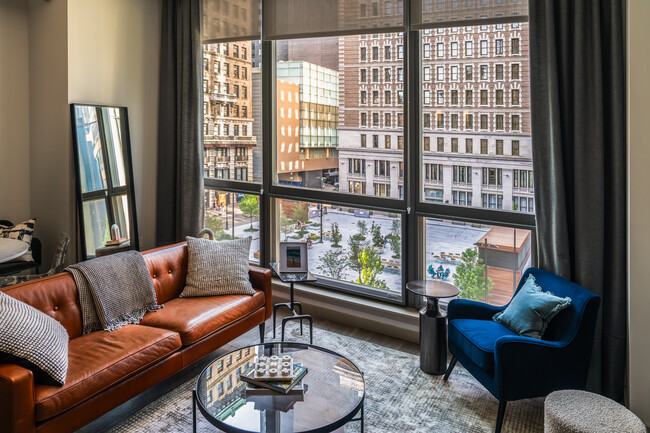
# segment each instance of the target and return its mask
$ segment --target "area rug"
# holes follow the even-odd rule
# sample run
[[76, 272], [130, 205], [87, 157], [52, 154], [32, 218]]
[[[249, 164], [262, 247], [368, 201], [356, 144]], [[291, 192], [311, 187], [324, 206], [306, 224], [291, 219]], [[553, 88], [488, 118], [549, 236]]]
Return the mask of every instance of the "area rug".
[[[405, 352], [353, 337], [342, 335], [316, 328], [314, 332], [314, 344], [334, 350], [354, 361], [364, 373], [366, 385], [365, 420], [367, 433], [404, 433], [429, 432], [458, 433], [489, 432], [494, 430], [498, 403], [461, 365], [457, 365], [448, 381], [443, 381], [441, 376], [430, 376], [419, 370], [418, 355]], [[150, 404], [112, 429], [113, 433], [191, 432], [192, 424], [191, 391], [195, 384], [193, 379]], [[543, 403], [540, 398], [509, 403], [502, 432], [543, 432]], [[218, 432], [198, 413], [198, 432]], [[287, 329], [288, 341], [306, 341], [306, 335], [301, 337], [295, 326]], [[345, 427], [345, 432], [359, 432], [359, 422], [353, 422]], [[391, 360], [387, 364], [384, 359]]]

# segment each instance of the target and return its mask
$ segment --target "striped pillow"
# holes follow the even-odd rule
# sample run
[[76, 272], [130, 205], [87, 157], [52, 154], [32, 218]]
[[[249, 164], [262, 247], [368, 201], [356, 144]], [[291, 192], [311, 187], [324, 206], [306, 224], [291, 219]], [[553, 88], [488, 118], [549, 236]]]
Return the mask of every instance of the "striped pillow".
[[6, 238], [20, 240], [30, 245], [30, 247], [27, 252], [15, 260], [20, 261], [25, 261], [27, 262], [34, 261], [31, 249], [31, 243], [36, 219], [34, 218], [20, 223], [13, 226], [4, 226], [0, 225], [0, 238]]
[[33, 371], [36, 383], [51, 385], [64, 385], [68, 367], [68, 344], [69, 338], [66, 330], [57, 320], [30, 306], [0, 291], [0, 363], [15, 363]]
[[180, 296], [185, 297], [193, 297], [223, 295], [232, 294], [251, 295], [256, 294], [249, 280], [249, 253], [251, 242], [251, 237], [229, 241], [216, 241], [191, 237], [187, 237], [188, 251], [188, 270], [186, 280], [186, 286]]

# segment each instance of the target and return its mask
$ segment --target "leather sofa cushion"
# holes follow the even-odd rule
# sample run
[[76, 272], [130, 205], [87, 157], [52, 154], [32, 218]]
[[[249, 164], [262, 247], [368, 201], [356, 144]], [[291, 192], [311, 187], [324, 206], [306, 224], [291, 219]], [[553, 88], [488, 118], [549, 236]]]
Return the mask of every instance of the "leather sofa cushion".
[[61, 387], [41, 385], [35, 386], [36, 414], [37, 421], [47, 420], [94, 396], [104, 390], [147, 368], [181, 348], [181, 342], [178, 334], [167, 330], [137, 325], [126, 325], [112, 332], [98, 331], [70, 340], [69, 345], [69, 366], [65, 385]]
[[190, 298], [177, 298], [165, 303], [164, 308], [146, 314], [140, 324], [145, 326], [158, 327], [179, 333], [184, 346], [190, 345], [264, 306], [265, 300], [265, 292], [256, 289], [254, 295], [226, 295]]
[[461, 319], [452, 319], [449, 323], [449, 340], [453, 340], [456, 345], [475, 363], [483, 369], [490, 372], [494, 370], [494, 359], [495, 345], [497, 338], [506, 335], [517, 335], [516, 333], [504, 326], [491, 320]]

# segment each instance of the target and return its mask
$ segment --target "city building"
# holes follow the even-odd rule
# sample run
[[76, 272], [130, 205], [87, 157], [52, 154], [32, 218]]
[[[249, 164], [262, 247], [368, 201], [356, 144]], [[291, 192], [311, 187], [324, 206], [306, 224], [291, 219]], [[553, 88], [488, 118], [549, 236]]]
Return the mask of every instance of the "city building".
[[[422, 190], [424, 199], [431, 202], [527, 212], [534, 212], [529, 88], [528, 23], [504, 24], [443, 28], [422, 31], [422, 96]], [[339, 45], [342, 72], [341, 91], [345, 96], [341, 103], [340, 185], [341, 191], [399, 198], [403, 197], [403, 104], [404, 98], [403, 37], [401, 33], [379, 34], [341, 37]]]
[[[252, 63], [250, 57], [251, 43], [247, 42], [204, 44], [203, 73], [203, 86], [204, 100], [203, 104], [204, 120], [204, 163], [205, 177], [210, 178], [249, 181], [253, 180], [253, 150], [256, 146], [256, 138], [253, 133], [252, 92]], [[218, 198], [211, 192], [207, 204], [210, 208], [217, 205]]]
[[308, 187], [320, 189], [327, 182], [338, 174], [338, 159], [339, 79], [337, 71], [303, 61], [278, 62], [276, 70], [278, 82], [277, 87], [277, 164], [278, 184]]

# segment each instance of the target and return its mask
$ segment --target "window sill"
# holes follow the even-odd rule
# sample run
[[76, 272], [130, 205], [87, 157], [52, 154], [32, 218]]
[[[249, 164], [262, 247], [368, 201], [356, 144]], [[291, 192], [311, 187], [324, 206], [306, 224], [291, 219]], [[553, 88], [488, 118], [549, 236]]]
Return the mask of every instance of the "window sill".
[[[353, 295], [303, 284], [295, 284], [294, 289], [295, 300], [301, 302], [306, 313], [335, 322], [356, 327], [407, 341], [417, 343], [419, 339], [419, 318], [417, 310], [410, 308]], [[278, 278], [273, 278], [273, 303], [287, 302], [289, 298], [289, 284], [281, 282]]]

